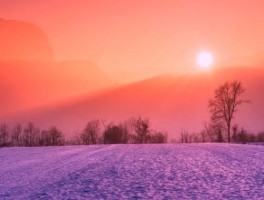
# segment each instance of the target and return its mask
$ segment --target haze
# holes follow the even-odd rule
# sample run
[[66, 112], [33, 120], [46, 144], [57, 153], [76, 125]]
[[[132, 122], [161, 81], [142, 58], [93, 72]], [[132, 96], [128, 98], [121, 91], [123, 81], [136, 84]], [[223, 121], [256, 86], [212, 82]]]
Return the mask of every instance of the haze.
[[72, 60], [91, 60], [120, 82], [129, 82], [164, 73], [180, 73], [193, 72], [197, 70], [195, 59], [198, 52], [202, 50], [208, 50], [214, 54], [216, 61], [215, 65], [245, 65], [253, 62], [257, 63], [261, 61], [264, 50], [264, 23], [263, 8], [264, 4], [263, 0], [234, 0], [212, 1], [208, 0], [190, 1], [168, 0], [164, 1], [142, 0], [129, 1], [115, 0], [101, 0], [95, 1], [87, 0], [65, 1], [55, 0], [21, 0], [17, 1], [1, 0], [0, 5], [0, 16], [7, 19], [20, 20], [38, 25], [48, 36], [54, 52], [54, 56], [57, 61]]
[[[178, 133], [185, 128], [195, 132], [201, 130], [204, 121], [209, 120], [208, 109], [208, 99], [214, 96], [214, 91], [218, 86], [226, 81], [240, 80], [246, 88], [245, 96], [253, 103], [240, 108], [236, 122], [255, 132], [263, 130], [264, 109], [262, 105], [264, 100], [264, 67], [264, 16], [263, 12], [264, 2], [260, 0], [251, 1], [247, 0], [220, 1], [202, 0], [196, 1], [164, 0], [135, 0], [131, 1], [115, 0], [63, 0], [13, 0], [0, 0], [0, 111], [0, 120], [6, 122], [35, 121], [38, 125], [46, 127], [53, 124], [70, 133], [82, 128], [89, 119], [102, 118], [109, 121], [126, 119], [131, 116], [141, 115], [153, 119], [155, 126], [172, 133]], [[204, 52], [208, 52], [207, 56], [197, 63], [197, 58]]]

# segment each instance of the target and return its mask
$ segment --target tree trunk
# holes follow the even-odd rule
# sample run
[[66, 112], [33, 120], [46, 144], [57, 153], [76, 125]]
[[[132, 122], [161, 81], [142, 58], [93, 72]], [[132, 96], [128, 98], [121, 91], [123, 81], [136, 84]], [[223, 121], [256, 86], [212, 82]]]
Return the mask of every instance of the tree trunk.
[[231, 136], [230, 129], [230, 125], [229, 123], [227, 128], [228, 128], [227, 132], [228, 130], [228, 141], [230, 144], [231, 140]]

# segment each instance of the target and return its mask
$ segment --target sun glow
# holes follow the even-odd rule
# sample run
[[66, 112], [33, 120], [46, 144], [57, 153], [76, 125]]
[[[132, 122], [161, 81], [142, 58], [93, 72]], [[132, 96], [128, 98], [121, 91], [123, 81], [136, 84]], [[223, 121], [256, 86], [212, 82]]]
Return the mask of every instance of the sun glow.
[[208, 69], [212, 66], [214, 59], [213, 55], [209, 52], [207, 52], [203, 51], [205, 52], [200, 52], [197, 57], [197, 60], [196, 61], [199, 67], [203, 69]]

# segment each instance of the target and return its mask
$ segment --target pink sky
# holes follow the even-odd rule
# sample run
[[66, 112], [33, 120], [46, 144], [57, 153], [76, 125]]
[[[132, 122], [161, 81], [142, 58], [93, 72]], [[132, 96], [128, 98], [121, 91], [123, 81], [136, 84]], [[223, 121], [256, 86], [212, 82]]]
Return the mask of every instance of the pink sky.
[[264, 2], [260, 0], [226, 0], [220, 1], [202, 0], [198, 1], [154, 0], [135, 0], [131, 1], [113, 0], [100, 0], [96, 1], [88, 0], [49, 0], [45, 1], [39, 0], [23, 0], [17, 1], [1, 0], [0, 7], [0, 17], [25, 21], [38, 25], [48, 36], [54, 50], [55, 58], [59, 61], [64, 60], [81, 59], [90, 60], [96, 63], [106, 72], [125, 81], [137, 80], [143, 78], [163, 73], [180, 72], [191, 72], [197, 69], [195, 58], [198, 52], [202, 50], [207, 50], [213, 53], [216, 61], [215, 66], [224, 63], [228, 65], [247, 64], [253, 62], [260, 62], [264, 53], [264, 16], [263, 12]]

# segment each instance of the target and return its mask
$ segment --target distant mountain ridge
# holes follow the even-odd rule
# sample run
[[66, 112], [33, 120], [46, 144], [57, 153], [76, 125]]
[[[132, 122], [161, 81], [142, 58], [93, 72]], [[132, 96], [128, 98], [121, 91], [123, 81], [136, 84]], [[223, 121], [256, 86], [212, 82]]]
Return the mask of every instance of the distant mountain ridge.
[[85, 93], [93, 93], [106, 87], [112, 84], [111, 80], [107, 74], [102, 71], [96, 64], [90, 61], [64, 61], [59, 63], [55, 61], [52, 48], [47, 36], [40, 28], [33, 24], [20, 21], [0, 19], [0, 45], [1, 49], [0, 54], [0, 104], [1, 116], [8, 112], [15, 111], [20, 109], [43, 105], [63, 99]]
[[0, 44], [1, 50], [0, 57], [0, 61], [53, 61], [54, 57], [52, 48], [47, 36], [39, 27], [33, 24], [15, 20], [5, 20], [0, 18]]
[[264, 95], [260, 92], [264, 90], [264, 70], [259, 68], [226, 68], [206, 73], [179, 76], [177, 75], [165, 75], [130, 84], [106, 91], [94, 97], [85, 97], [63, 104], [59, 104], [41, 109], [23, 113], [15, 119], [20, 119], [24, 122], [31, 120], [35, 121], [39, 126], [47, 127], [54, 124], [61, 128], [67, 134], [72, 134], [77, 130], [82, 129], [87, 121], [96, 118], [105, 119], [110, 122], [123, 120], [133, 116], [142, 115], [150, 118], [153, 124], [153, 127], [168, 131], [171, 138], [177, 137], [182, 130], [195, 131], [202, 130], [204, 122], [209, 120], [208, 106], [208, 100], [213, 97], [215, 89], [226, 81], [241, 80], [246, 90], [244, 98], [250, 99], [252, 103], [243, 105], [239, 110], [234, 121], [239, 125], [251, 131], [257, 131], [264, 130], [263, 122], [264, 116], [264, 107], [263, 109]]
[[[263, 121], [264, 117], [264, 73], [263, 66], [257, 68], [249, 67], [221, 68], [202, 73], [183, 75], [164, 75], [117, 87], [111, 89], [107, 89], [112, 83], [112, 79], [99, 68], [95, 63], [88, 61], [67, 61], [59, 63], [54, 60], [52, 48], [45, 33], [35, 25], [18, 21], [0, 19], [0, 45], [1, 49], [0, 56], [0, 121], [11, 123], [32, 121], [43, 128], [55, 124], [67, 134], [72, 134], [77, 130], [82, 129], [87, 121], [96, 118], [106, 119], [108, 121], [120, 121], [135, 115], [148, 116], [153, 123], [153, 127], [168, 131], [171, 137], [178, 136], [181, 130], [200, 131], [205, 121], [209, 119], [207, 104], [209, 99], [213, 97], [215, 88], [227, 81], [241, 80], [246, 90], [244, 97], [251, 100], [251, 104], [244, 105], [236, 116], [236, 123], [252, 131], [259, 131], [264, 129]], [[26, 109], [25, 112], [17, 113], [22, 109]], [[29, 109], [33, 107], [40, 107], [37, 109]], [[10, 111], [15, 112], [11, 117]], [[52, 106], [42, 106], [48, 104]]]
[[9, 104], [12, 110], [18, 108], [40, 106], [52, 102], [59, 101], [66, 98], [76, 96], [85, 93], [93, 93], [110, 85], [112, 80], [95, 64], [88, 61], [73, 61], [69, 62], [63, 62], [59, 63], [51, 62], [0, 62], [1, 69], [0, 70], [0, 94], [3, 98], [0, 102], [0, 108], [5, 109]]

